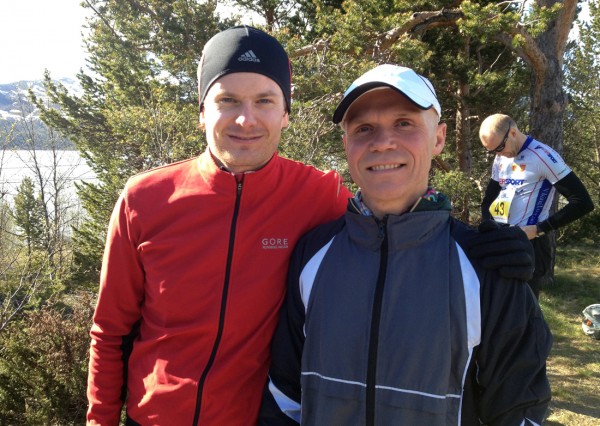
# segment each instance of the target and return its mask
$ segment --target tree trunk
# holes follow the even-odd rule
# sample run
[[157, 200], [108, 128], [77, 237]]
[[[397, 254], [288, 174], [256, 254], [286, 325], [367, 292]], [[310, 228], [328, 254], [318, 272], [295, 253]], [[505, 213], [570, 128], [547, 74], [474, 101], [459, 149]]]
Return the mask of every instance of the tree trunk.
[[[563, 57], [570, 28], [575, 16], [576, 0], [566, 0], [557, 19], [549, 23], [547, 30], [539, 35], [535, 40], [535, 44], [544, 59], [542, 66], [532, 65], [531, 106], [530, 112], [529, 133], [536, 139], [550, 146], [561, 155], [563, 147], [563, 117], [567, 106], [568, 98], [563, 89]], [[542, 286], [552, 285], [554, 278], [556, 243], [556, 235], [551, 235], [551, 266], [549, 272], [543, 281]], [[557, 2], [540, 0], [538, 4], [549, 6]], [[557, 197], [555, 197], [550, 213], [555, 213], [557, 206]]]
[[[539, 38], [538, 45], [548, 58], [546, 71], [544, 75], [537, 75], [532, 72], [532, 83], [530, 125], [530, 134], [536, 139], [550, 146], [560, 154], [563, 149], [563, 118], [567, 103], [567, 97], [563, 90], [562, 79], [562, 61], [555, 57], [550, 57], [553, 45], [550, 34], [546, 33]], [[554, 273], [556, 246], [556, 236], [553, 232], [550, 237], [551, 245], [551, 261], [549, 273], [543, 278], [542, 288], [553, 284], [554, 278]], [[556, 212], [558, 195], [556, 195], [550, 211], [551, 216]]]

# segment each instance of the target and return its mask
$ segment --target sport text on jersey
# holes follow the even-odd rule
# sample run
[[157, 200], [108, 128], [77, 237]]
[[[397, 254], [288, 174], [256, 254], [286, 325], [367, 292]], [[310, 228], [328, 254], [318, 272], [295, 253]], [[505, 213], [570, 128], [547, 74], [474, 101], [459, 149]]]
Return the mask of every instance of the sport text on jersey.
[[509, 179], [500, 178], [499, 180], [499, 184], [502, 186], [507, 185], [512, 185], [519, 186], [523, 184], [525, 180], [523, 179], [513, 179], [509, 178]]

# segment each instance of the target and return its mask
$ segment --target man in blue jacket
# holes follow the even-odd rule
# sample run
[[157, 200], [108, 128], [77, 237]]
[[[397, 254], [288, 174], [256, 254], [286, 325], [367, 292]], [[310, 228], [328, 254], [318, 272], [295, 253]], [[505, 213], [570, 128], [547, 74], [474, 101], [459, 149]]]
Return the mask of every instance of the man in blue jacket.
[[462, 249], [475, 232], [450, 216], [451, 206], [446, 196], [427, 185], [432, 158], [444, 149], [447, 125], [440, 122], [441, 109], [431, 82], [408, 68], [384, 64], [364, 74], [351, 85], [334, 113], [333, 121], [341, 124], [350, 173], [359, 189], [342, 218], [316, 228], [301, 239], [291, 259], [287, 297], [272, 348], [272, 364], [260, 414], [260, 424], [347, 425], [539, 425], [543, 420], [551, 394], [546, 374], [546, 361], [553, 339], [530, 287], [486, 269]]

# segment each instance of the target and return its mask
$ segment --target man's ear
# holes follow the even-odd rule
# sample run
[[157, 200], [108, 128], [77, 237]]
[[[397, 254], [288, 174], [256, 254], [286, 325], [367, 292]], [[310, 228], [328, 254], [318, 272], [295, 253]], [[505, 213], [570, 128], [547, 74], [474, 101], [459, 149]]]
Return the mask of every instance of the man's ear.
[[284, 129], [288, 127], [289, 125], [289, 113], [286, 111], [283, 116], [282, 119], [281, 124], [281, 128]]
[[442, 152], [443, 148], [445, 145], [447, 125], [446, 123], [440, 123], [437, 125], [436, 136], [436, 141], [432, 151], [433, 156], [434, 155], [438, 155]]
[[345, 131], [342, 135], [342, 138], [344, 149], [348, 148], [347, 147], [347, 140]]
[[199, 118], [200, 128], [203, 129], [205, 129], [205, 123], [204, 112], [203, 108], [200, 109]]

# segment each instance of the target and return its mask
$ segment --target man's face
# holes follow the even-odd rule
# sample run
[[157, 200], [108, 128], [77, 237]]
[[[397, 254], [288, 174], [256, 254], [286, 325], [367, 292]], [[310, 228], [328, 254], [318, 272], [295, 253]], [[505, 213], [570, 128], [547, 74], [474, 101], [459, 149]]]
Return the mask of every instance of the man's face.
[[344, 142], [350, 173], [355, 183], [361, 188], [363, 199], [377, 217], [382, 217], [386, 214], [398, 214], [410, 209], [415, 202], [426, 192], [432, 157], [440, 153], [445, 143], [446, 124], [438, 124], [438, 116], [434, 109], [424, 110], [417, 107], [403, 95], [392, 89], [386, 88], [367, 92], [352, 103], [347, 112], [344, 122]]
[[280, 138], [282, 129], [288, 125], [288, 115], [282, 90], [273, 80], [261, 74], [253, 73], [231, 73], [220, 78], [209, 88], [200, 115], [200, 122], [204, 127], [209, 148], [214, 157], [231, 172], [238, 173], [259, 169], [267, 163], [276, 151]]
[[506, 132], [502, 134], [491, 132], [482, 132], [480, 135], [480, 139], [482, 144], [489, 154], [493, 154], [510, 158], [514, 158], [517, 154], [517, 148], [515, 142], [514, 134], [516, 130], [512, 127], [508, 127]]

